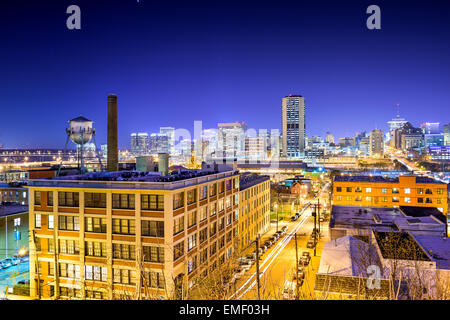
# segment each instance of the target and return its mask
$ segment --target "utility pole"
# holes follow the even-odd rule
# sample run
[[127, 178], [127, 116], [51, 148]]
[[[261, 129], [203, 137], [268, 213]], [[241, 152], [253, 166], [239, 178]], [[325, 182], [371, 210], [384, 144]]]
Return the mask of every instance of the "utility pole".
[[259, 263], [259, 234], [258, 234], [255, 242], [256, 244], [256, 252], [255, 250], [256, 256], [256, 264], [257, 282], [257, 296], [259, 301], [260, 299], [260, 280]]
[[278, 232], [278, 219], [279, 221], [278, 212], [278, 204], [276, 207], [276, 215], [277, 219], [276, 224], [276, 232]]
[[314, 223], [314, 256], [316, 256], [316, 252], [317, 238], [316, 222], [317, 218], [317, 213], [319, 209], [319, 199], [318, 197], [318, 202], [315, 209], [317, 210], [315, 210]]
[[296, 291], [296, 299], [299, 299], [299, 287], [298, 270], [299, 267], [298, 262], [298, 254], [297, 237], [297, 233], [294, 234], [295, 239], [295, 243], [296, 257]]

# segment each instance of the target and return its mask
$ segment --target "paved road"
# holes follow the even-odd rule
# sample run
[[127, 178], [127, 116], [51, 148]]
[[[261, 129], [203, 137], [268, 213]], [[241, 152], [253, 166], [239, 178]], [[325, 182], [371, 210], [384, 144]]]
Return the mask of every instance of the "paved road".
[[[292, 280], [292, 275], [295, 269], [296, 260], [294, 234], [304, 234], [304, 236], [299, 236], [297, 243], [299, 256], [301, 256], [302, 252], [308, 250], [313, 256], [313, 249], [306, 249], [306, 243], [311, 233], [314, 226], [313, 219], [311, 215], [311, 209], [306, 209], [300, 218], [295, 222], [289, 223], [289, 229], [285, 236], [278, 240], [276, 244], [263, 254], [260, 263], [260, 287], [261, 299], [282, 299], [282, 292], [285, 280]], [[256, 263], [241, 279], [239, 279], [234, 287], [235, 292], [228, 298], [233, 299], [257, 299]], [[315, 274], [321, 257], [317, 256], [312, 261], [310, 268], [311, 274]], [[305, 286], [310, 286], [310, 294], [312, 294], [314, 286], [313, 277], [308, 277]], [[325, 238], [320, 241], [316, 255], [320, 254]], [[267, 238], [273, 234], [273, 231], [267, 233]], [[262, 238], [263, 243], [266, 238]]]

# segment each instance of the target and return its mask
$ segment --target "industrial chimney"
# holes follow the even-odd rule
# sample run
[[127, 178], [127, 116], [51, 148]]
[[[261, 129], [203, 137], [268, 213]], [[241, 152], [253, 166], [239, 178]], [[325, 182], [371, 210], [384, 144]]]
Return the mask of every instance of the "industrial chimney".
[[108, 129], [107, 138], [107, 171], [118, 171], [118, 137], [117, 114], [117, 96], [111, 93], [108, 97], [108, 120], [107, 131]]

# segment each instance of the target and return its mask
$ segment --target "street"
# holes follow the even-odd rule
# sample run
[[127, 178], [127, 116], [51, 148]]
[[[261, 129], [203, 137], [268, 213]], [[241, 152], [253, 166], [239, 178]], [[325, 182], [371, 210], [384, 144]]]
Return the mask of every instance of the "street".
[[[315, 273], [318, 269], [320, 262], [320, 255], [324, 242], [329, 241], [328, 232], [328, 227], [321, 226], [321, 237], [317, 243], [316, 254], [314, 258], [314, 249], [309, 249], [305, 246], [314, 227], [314, 218], [311, 214], [313, 210], [309, 206], [297, 221], [293, 222], [289, 222], [279, 223], [279, 230], [285, 225], [289, 226], [287, 233], [262, 255], [259, 266], [260, 272], [260, 299], [274, 299], [279, 300], [283, 298], [282, 293], [285, 281], [292, 281], [292, 277], [295, 271], [296, 264], [295, 239], [294, 234], [297, 233], [297, 239], [298, 257], [300, 258], [304, 251], [309, 251], [312, 258], [309, 264], [305, 269], [307, 270], [304, 283], [300, 290], [300, 297], [306, 299], [310, 299], [314, 297], [314, 289]], [[228, 299], [257, 299], [256, 262], [251, 268], [243, 277], [236, 281], [234, 288], [234, 292]], [[276, 231], [276, 224], [272, 224], [271, 229], [261, 239], [261, 244]]]

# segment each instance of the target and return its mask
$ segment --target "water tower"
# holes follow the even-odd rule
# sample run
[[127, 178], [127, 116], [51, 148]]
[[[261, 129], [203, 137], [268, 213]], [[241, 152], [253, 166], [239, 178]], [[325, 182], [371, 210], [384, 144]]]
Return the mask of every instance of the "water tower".
[[[92, 126], [94, 122], [82, 116], [78, 117], [68, 121], [69, 125], [66, 129], [67, 137], [63, 156], [66, 152], [67, 146], [69, 139], [77, 145], [77, 150], [79, 162], [79, 168], [81, 173], [87, 172], [84, 163], [84, 159], [85, 145], [89, 143], [93, 138], [96, 150], [99, 161], [101, 170], [103, 170], [101, 160], [98, 154], [98, 149], [96, 148], [95, 137], [95, 130]], [[60, 164], [58, 171], [58, 177], [59, 175], [61, 166]]]

